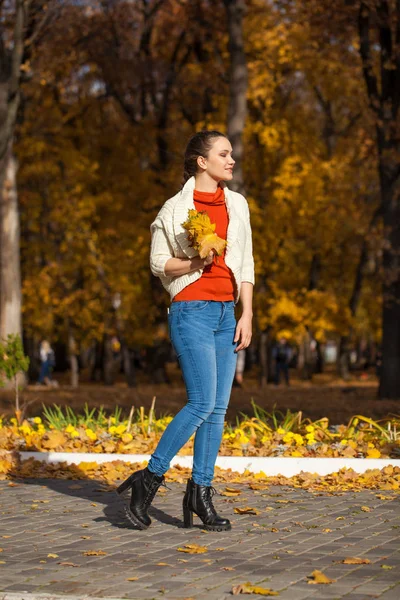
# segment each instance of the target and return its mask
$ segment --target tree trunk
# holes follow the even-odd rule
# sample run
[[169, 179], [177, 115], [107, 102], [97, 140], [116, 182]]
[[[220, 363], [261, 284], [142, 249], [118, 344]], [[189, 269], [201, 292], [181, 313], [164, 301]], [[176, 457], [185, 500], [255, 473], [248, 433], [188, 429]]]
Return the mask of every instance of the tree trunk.
[[22, 335], [21, 318], [21, 286], [20, 263], [20, 240], [19, 217], [16, 184], [17, 163], [10, 150], [6, 158], [6, 167], [0, 197], [0, 259], [1, 263], [0, 278], [0, 337], [5, 339], [9, 333]]
[[133, 388], [137, 387], [136, 374], [135, 367], [133, 358], [129, 349], [125, 341], [121, 341], [121, 349], [123, 365], [124, 372], [128, 385], [128, 387]]
[[265, 389], [267, 385], [269, 376], [269, 366], [268, 339], [269, 337], [267, 329], [261, 332], [259, 342], [259, 354], [260, 376], [260, 385], [262, 389]]
[[312, 352], [311, 347], [311, 343], [312, 339], [309, 331], [307, 331], [304, 336], [299, 348], [299, 353], [298, 368], [300, 375], [303, 380], [311, 380], [313, 375], [315, 371], [315, 364], [313, 360]]
[[102, 380], [103, 376], [104, 352], [104, 338], [101, 342], [96, 340], [94, 344], [94, 356], [93, 363], [91, 371], [90, 381], [95, 382], [99, 382]]
[[234, 190], [244, 194], [243, 159], [243, 134], [247, 113], [247, 97], [248, 75], [247, 64], [244, 47], [243, 30], [243, 20], [246, 7], [244, 0], [223, 0], [226, 8], [229, 41], [228, 45], [230, 57], [230, 84], [228, 114], [227, 135], [231, 142], [234, 153], [234, 158], [236, 162], [234, 171], [235, 175], [230, 187]]
[[[373, 5], [365, 0], [361, 0], [360, 4], [358, 25], [360, 42], [359, 49], [371, 113], [375, 117], [376, 137], [381, 204], [383, 219], [383, 303], [382, 324], [383, 328], [381, 380], [378, 394], [380, 398], [400, 399], [400, 210], [400, 170], [399, 165], [400, 141], [398, 131], [398, 122], [400, 107], [400, 64], [398, 43], [400, 39], [400, 2], [390, 3], [386, 0], [379, 0]], [[379, 62], [375, 60], [374, 54], [378, 48]]]
[[382, 325], [383, 329], [382, 346], [382, 366], [380, 384], [378, 393], [380, 398], [395, 399], [400, 399], [400, 196], [400, 191], [398, 187], [396, 190], [388, 190], [387, 195], [391, 197], [387, 201], [387, 209], [384, 216], [385, 246], [383, 258], [384, 279], [383, 288], [383, 320]]
[[77, 348], [75, 338], [70, 330], [68, 338], [68, 358], [70, 366], [70, 377], [71, 387], [76, 388], [79, 386], [79, 370], [77, 352]]
[[346, 381], [350, 378], [350, 341], [349, 336], [341, 336], [338, 347], [337, 372], [340, 377]]

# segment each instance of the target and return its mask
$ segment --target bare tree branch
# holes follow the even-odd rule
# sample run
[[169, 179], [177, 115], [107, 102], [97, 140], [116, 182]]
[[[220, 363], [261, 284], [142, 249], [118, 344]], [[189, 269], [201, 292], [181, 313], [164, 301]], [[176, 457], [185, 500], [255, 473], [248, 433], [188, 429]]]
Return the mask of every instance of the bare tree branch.
[[359, 17], [358, 21], [360, 44], [360, 52], [364, 77], [367, 87], [370, 105], [371, 109], [377, 114], [380, 115], [381, 109], [381, 99], [378, 88], [377, 79], [373, 73], [373, 69], [371, 51], [371, 44], [369, 35], [370, 23], [370, 8], [366, 2], [362, 1], [360, 4]]

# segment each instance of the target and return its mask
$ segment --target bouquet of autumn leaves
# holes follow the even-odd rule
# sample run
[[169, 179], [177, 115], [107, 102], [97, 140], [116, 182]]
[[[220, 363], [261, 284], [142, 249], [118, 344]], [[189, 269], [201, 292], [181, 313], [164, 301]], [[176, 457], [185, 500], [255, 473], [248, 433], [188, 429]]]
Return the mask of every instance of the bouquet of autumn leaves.
[[188, 232], [188, 238], [191, 247], [198, 251], [200, 258], [206, 258], [210, 251], [213, 251], [217, 256], [221, 256], [226, 248], [227, 242], [215, 233], [216, 224], [211, 222], [209, 217], [206, 211], [198, 211], [193, 209], [189, 209], [188, 214], [188, 220], [181, 224]]

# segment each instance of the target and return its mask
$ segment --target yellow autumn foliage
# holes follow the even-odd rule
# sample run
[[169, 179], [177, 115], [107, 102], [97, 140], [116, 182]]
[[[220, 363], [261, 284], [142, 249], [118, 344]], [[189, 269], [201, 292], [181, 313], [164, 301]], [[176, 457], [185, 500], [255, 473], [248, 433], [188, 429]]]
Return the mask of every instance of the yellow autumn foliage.
[[206, 211], [200, 211], [189, 209], [188, 214], [188, 219], [182, 224], [183, 228], [187, 230], [188, 234], [188, 238], [190, 242], [190, 246], [197, 250], [201, 258], [206, 258], [210, 251], [212, 251], [218, 256], [222, 255], [226, 247], [227, 242], [218, 236], [215, 232], [216, 225], [210, 221], [210, 219]]

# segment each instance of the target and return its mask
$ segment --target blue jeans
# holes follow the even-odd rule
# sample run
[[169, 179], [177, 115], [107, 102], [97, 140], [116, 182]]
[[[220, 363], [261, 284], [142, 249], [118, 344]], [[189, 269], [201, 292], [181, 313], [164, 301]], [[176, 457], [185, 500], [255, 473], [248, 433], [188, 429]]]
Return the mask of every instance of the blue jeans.
[[148, 465], [150, 471], [160, 476], [168, 470], [171, 460], [195, 432], [193, 469], [192, 474], [193, 481], [199, 485], [210, 486], [213, 478], [215, 463], [222, 438], [225, 416], [230, 397], [237, 359], [234, 338], [236, 323], [234, 312], [234, 302], [204, 301], [178, 301], [171, 304], [168, 318], [170, 338], [180, 364], [186, 388], [188, 401], [167, 427]]
[[41, 363], [41, 367], [38, 380], [38, 383], [43, 383], [46, 377], [50, 379], [51, 371], [50, 361], [46, 360]]

